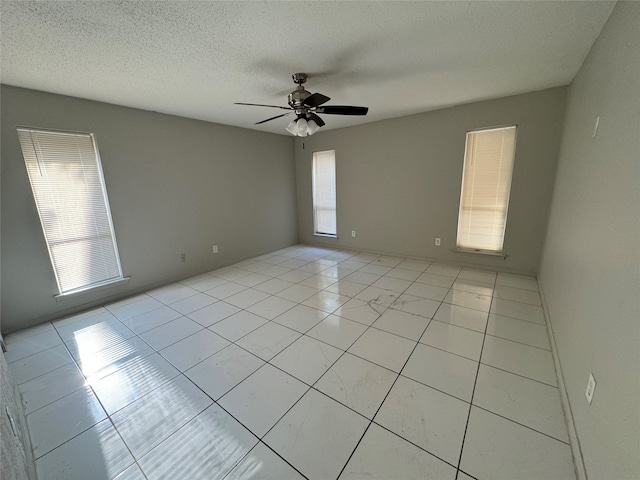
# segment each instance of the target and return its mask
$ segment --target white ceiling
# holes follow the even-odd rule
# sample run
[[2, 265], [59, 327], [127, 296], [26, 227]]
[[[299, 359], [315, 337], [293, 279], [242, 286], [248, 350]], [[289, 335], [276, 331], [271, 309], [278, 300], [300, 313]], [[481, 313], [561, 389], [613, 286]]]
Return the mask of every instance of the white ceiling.
[[328, 130], [460, 104], [569, 84], [611, 12], [615, 2], [550, 1], [402, 2], [253, 2], [135, 1], [31, 2], [1, 0], [1, 83], [283, 134], [287, 117], [256, 126], [252, 124], [282, 112], [275, 109], [232, 105], [234, 101], [286, 105], [286, 95], [295, 87], [290, 75], [301, 71], [310, 74], [306, 89], [332, 97], [330, 104], [362, 105], [370, 108], [367, 117], [323, 116]]

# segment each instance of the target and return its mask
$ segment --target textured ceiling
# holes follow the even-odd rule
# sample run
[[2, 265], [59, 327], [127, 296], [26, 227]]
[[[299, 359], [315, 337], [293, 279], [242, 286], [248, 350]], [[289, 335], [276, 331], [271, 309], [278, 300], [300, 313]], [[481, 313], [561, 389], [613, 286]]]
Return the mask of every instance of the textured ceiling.
[[366, 117], [324, 116], [326, 130], [481, 100], [569, 84], [615, 5], [611, 2], [500, 2], [488, 1], [466, 2], [246, 2], [142, 1], [35, 2], [1, 1], [1, 83], [283, 134], [287, 117], [254, 127], [253, 123], [278, 114], [276, 109], [232, 105], [234, 101], [286, 105], [286, 95], [294, 88], [291, 73], [308, 72], [307, 89], [333, 98], [328, 104], [366, 105], [371, 109]]

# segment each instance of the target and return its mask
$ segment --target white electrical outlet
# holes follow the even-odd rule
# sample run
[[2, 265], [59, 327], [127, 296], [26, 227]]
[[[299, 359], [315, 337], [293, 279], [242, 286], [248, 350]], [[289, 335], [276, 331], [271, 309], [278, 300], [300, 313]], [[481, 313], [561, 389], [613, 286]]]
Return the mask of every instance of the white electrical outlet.
[[216, 254], [218, 253], [218, 247], [217, 245], [213, 245], [212, 248], [213, 253]]
[[183, 253], [181, 255], [181, 262], [185, 262], [186, 260], [186, 255], [187, 254]]
[[351, 235], [352, 237], [356, 237], [356, 231], [354, 230], [352, 230]]
[[596, 382], [594, 377], [592, 373], [590, 373], [586, 391], [585, 393], [588, 403], [591, 404], [596, 386]]
[[441, 239], [440, 237], [436, 237], [435, 240], [435, 246], [441, 246]]

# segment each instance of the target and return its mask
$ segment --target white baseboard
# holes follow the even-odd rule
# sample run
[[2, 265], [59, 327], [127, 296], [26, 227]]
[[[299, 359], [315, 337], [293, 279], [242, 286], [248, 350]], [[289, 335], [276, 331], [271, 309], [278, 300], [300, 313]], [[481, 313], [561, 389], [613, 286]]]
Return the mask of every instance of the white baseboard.
[[537, 281], [540, 294], [550, 342], [551, 346], [554, 364], [556, 371], [563, 412], [568, 432], [573, 459], [575, 472], [577, 480], [588, 480], [586, 470], [578, 436], [574, 421], [570, 402], [566, 388], [565, 383], [552, 326], [551, 318], [546, 301], [540, 277], [538, 276]]

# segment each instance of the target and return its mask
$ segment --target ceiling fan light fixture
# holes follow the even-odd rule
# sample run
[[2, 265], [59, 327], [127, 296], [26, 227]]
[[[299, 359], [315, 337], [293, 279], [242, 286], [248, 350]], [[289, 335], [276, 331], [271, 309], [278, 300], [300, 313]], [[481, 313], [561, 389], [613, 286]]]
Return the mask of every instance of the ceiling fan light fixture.
[[308, 132], [308, 124], [306, 119], [304, 118], [299, 118], [297, 122], [298, 134], [298, 136], [303, 136], [301, 137], [307, 136]]
[[311, 119], [307, 121], [308, 132], [307, 133], [308, 135], [312, 135], [317, 132], [320, 128], [320, 126], [312, 119]]
[[301, 116], [290, 122], [286, 128], [288, 132], [295, 136], [304, 137], [312, 135], [318, 131], [320, 127], [315, 120], [311, 119], [308, 120]]
[[286, 128], [287, 131], [293, 135], [298, 135], [297, 119], [295, 119], [291, 121]]

